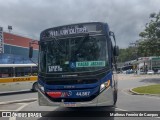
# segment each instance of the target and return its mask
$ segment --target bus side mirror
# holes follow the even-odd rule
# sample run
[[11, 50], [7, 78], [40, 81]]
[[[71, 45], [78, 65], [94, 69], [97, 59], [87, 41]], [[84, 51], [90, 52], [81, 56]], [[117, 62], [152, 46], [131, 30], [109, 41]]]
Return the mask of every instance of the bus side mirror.
[[32, 58], [33, 56], [33, 47], [31, 45], [29, 48], [29, 58]]
[[114, 56], [118, 56], [119, 54], [119, 47], [118, 46], [114, 46]]

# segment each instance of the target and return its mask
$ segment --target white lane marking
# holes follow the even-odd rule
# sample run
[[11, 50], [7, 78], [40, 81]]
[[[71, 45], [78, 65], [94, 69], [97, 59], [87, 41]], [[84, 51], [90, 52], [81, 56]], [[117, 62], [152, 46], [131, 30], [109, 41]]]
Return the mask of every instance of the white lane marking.
[[[21, 105], [23, 106], [21, 106], [15, 110], [0, 110], [1, 111], [21, 111], [23, 108], [32, 103], [33, 102], [29, 103], [16, 103]], [[16, 117], [10, 117], [9, 120], [16, 120]]]
[[[23, 109], [25, 107], [31, 103], [17, 103], [21, 105], [23, 106], [21, 106], [17, 109], [14, 111], [19, 111]], [[9, 120], [16, 120], [16, 117], [10, 117]]]
[[31, 103], [19, 103], [17, 103], [21, 105], [22, 104], [22, 106], [17, 109], [16, 110], [16, 111], [20, 111], [21, 110], [25, 107]]
[[16, 111], [14, 110], [0, 110], [1, 112], [10, 111]]
[[126, 110], [119, 108], [116, 107], [115, 109], [122, 111], [129, 111], [127, 110]]
[[123, 94], [124, 92], [124, 94], [129, 96], [132, 95], [124, 91], [129, 89], [126, 89], [128, 88], [124, 89], [121, 90]]
[[31, 103], [26, 104], [28, 103], [15, 103], [18, 104], [23, 105], [18, 108], [19, 109], [13, 110], [3, 110], [5, 109], [1, 110], [0, 111], [19, 111], [29, 104]]
[[9, 120], [16, 120], [16, 117], [10, 117]]

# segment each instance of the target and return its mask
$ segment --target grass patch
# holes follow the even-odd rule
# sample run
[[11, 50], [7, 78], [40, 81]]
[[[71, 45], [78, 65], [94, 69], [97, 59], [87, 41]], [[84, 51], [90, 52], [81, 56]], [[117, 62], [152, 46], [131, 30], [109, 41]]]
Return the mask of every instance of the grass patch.
[[157, 85], [152, 85], [139, 87], [132, 89], [134, 91], [138, 93], [151, 94], [160, 94], [160, 84], [155, 84]]

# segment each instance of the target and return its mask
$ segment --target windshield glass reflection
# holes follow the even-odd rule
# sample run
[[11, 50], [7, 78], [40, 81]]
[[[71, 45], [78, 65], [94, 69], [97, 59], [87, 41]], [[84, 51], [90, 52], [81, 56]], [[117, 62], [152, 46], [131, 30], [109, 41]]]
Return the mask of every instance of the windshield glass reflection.
[[86, 35], [83, 37], [72, 38], [62, 39], [51, 39], [53, 40], [47, 42], [42, 45], [41, 46], [41, 50], [40, 54], [42, 54], [40, 60], [40, 61], [44, 63], [43, 66], [46, 67], [48, 73], [49, 72], [71, 72], [90, 71], [98, 70], [108, 66], [108, 59], [106, 38], [103, 36], [92, 36]]

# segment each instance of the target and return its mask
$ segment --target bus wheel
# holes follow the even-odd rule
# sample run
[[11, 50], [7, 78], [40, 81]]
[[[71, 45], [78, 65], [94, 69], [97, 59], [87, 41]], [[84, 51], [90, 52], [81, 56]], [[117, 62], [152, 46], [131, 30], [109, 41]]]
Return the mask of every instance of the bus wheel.
[[37, 89], [38, 85], [36, 81], [32, 86], [32, 87], [31, 91], [36, 92], [37, 92]]

